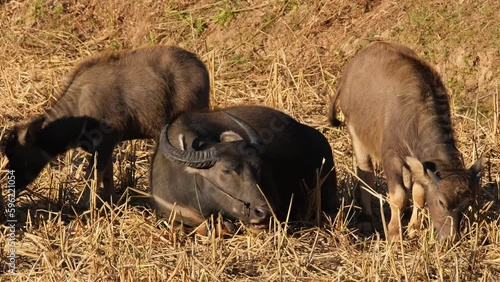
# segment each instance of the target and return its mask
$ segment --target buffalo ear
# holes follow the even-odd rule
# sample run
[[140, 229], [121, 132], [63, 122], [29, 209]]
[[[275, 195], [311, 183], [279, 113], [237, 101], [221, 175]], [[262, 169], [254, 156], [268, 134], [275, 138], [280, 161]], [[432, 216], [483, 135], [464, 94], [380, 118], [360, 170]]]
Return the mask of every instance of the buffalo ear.
[[427, 162], [421, 163], [418, 159], [408, 156], [405, 160], [407, 165], [408, 165], [416, 182], [423, 184], [427, 184], [429, 181], [436, 182], [440, 180], [439, 171], [438, 171], [435, 163], [431, 162]]
[[476, 161], [469, 169], [470, 174], [473, 179], [478, 180], [481, 178], [483, 169], [484, 167], [484, 155], [481, 155]]
[[221, 132], [220, 139], [223, 142], [231, 142], [240, 141], [244, 139], [240, 136], [240, 135], [233, 131], [226, 131], [222, 133]]
[[15, 136], [15, 131], [11, 129], [4, 128], [4, 129], [0, 136], [1, 136], [0, 145], [0, 151], [5, 154], [5, 150], [7, 146], [7, 144], [11, 142], [11, 141]]
[[[45, 123], [45, 118], [46, 117], [42, 116], [37, 118], [29, 123], [25, 134], [24, 135], [24, 140], [18, 140], [21, 141], [19, 142], [24, 141], [24, 143], [33, 142], [35, 142], [38, 136], [38, 134], [42, 128], [44, 121]], [[20, 137], [21, 139], [21, 134]]]
[[203, 138], [197, 137], [192, 141], [192, 143], [191, 147], [196, 151], [203, 150], [207, 149], [208, 145], [212, 143], [208, 141]]
[[435, 182], [437, 182], [441, 180], [440, 172], [437, 169], [437, 168], [436, 164], [432, 162], [427, 161], [423, 163], [427, 176]]
[[484, 165], [484, 155], [481, 155], [477, 161], [469, 168], [469, 171], [471, 179], [471, 187], [470, 187], [473, 193], [474, 198], [476, 198], [480, 193], [480, 186], [481, 188], [480, 182]]

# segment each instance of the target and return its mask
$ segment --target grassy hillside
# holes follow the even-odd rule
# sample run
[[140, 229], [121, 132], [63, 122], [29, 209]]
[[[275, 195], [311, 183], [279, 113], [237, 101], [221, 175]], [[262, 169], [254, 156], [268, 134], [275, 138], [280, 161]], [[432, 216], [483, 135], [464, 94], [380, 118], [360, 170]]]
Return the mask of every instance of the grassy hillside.
[[[415, 1], [358, 0], [266, 1], [134, 1], [0, 0], [0, 135], [16, 123], [41, 113], [58, 95], [69, 72], [81, 59], [104, 50], [126, 49], [159, 44], [174, 44], [199, 54], [209, 69], [212, 83], [211, 102], [213, 108], [242, 104], [263, 104], [282, 110], [300, 121], [316, 128], [328, 137], [335, 154], [343, 212], [325, 228], [311, 228], [292, 233], [283, 225], [266, 234], [252, 235], [242, 234], [223, 239], [216, 236], [189, 235], [155, 218], [148, 209], [137, 205], [139, 191], [147, 191], [149, 162], [153, 146], [153, 141], [128, 141], [115, 151], [115, 180], [125, 193], [136, 197], [113, 209], [107, 207], [89, 212], [83, 217], [75, 217], [69, 207], [83, 186], [84, 153], [77, 151], [68, 152], [45, 170], [30, 187], [33, 192], [22, 194], [18, 201], [19, 220], [16, 230], [17, 274], [7, 274], [10, 231], [7, 225], [0, 230], [0, 281], [32, 281], [170, 281], [402, 281], [493, 281], [500, 276], [500, 120], [498, 83], [500, 58], [500, 2], [480, 0], [445, 1], [441, 0]], [[484, 152], [487, 160], [483, 181], [482, 209], [469, 215], [464, 225], [464, 236], [459, 244], [445, 247], [435, 243], [431, 230], [425, 230], [415, 239], [392, 245], [377, 237], [361, 238], [352, 227], [355, 220], [351, 189], [354, 184], [352, 151], [347, 130], [330, 127], [326, 119], [327, 105], [346, 63], [362, 47], [373, 40], [389, 40], [406, 44], [438, 69], [450, 92], [455, 132], [465, 163], [469, 165]], [[6, 187], [6, 157], [0, 154], [0, 187]], [[378, 190], [385, 196], [383, 173]]]

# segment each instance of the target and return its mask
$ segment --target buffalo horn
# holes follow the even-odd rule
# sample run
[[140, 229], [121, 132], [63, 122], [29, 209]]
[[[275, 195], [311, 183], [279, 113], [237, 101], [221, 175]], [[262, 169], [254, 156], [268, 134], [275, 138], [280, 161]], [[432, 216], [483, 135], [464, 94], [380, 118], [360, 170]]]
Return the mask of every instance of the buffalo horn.
[[209, 148], [205, 150], [197, 151], [193, 151], [181, 150], [173, 146], [168, 139], [168, 124], [164, 126], [164, 127], [161, 133], [159, 143], [160, 149], [163, 154], [166, 158], [179, 164], [195, 168], [207, 168], [213, 166], [217, 161], [217, 153], [214, 147]]
[[222, 112], [241, 127], [246, 133], [250, 140], [250, 144], [257, 145], [261, 145], [263, 144], [257, 131], [250, 125], [246, 122], [239, 118], [227, 112], [223, 111]]

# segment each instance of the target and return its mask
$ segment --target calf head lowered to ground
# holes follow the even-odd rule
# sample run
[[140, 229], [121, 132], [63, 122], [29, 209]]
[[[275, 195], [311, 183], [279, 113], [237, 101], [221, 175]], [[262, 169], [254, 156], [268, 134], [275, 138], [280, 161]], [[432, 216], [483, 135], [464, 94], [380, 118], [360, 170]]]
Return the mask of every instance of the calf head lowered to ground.
[[[92, 154], [87, 177], [91, 177], [94, 158], [99, 182], [104, 182], [105, 198], [109, 198], [114, 193], [113, 182], [112, 151], [119, 141], [141, 138], [150, 138], [158, 136], [164, 124], [171, 121], [182, 112], [194, 109], [207, 109], [209, 104], [209, 77], [205, 66], [195, 55], [180, 48], [169, 46], [157, 46], [130, 51], [112, 52], [84, 60], [75, 70], [57, 102], [44, 115], [37, 117], [30, 122], [17, 125], [4, 142], [4, 151], [9, 160], [9, 168], [15, 170], [16, 186], [18, 191], [22, 190], [36, 178], [45, 165], [59, 154], [76, 147], [81, 147]], [[87, 190], [80, 204], [87, 205], [89, 190]]]
[[151, 187], [152, 203], [159, 215], [167, 217], [175, 210], [177, 220], [192, 227], [198, 225], [211, 215], [220, 213], [227, 218], [240, 220], [253, 229], [266, 228], [273, 210], [280, 219], [284, 219], [293, 193], [294, 197], [290, 219], [306, 219], [305, 211], [310, 204], [306, 201], [310, 196], [301, 184], [302, 181], [313, 186], [316, 175], [315, 171], [321, 167], [324, 159], [323, 171], [318, 175], [325, 180], [320, 190], [323, 197], [322, 209], [329, 213], [335, 212], [337, 203], [335, 196], [335, 175], [331, 150], [325, 138], [317, 131], [299, 123], [283, 113], [269, 108], [253, 106], [241, 107], [206, 113], [185, 113], [174, 122], [166, 127], [161, 136], [153, 161], [151, 173]]
[[[447, 92], [439, 76], [434, 69], [422, 60], [410, 49], [401, 45], [384, 42], [376, 42], [371, 44], [355, 56], [346, 69], [336, 95], [332, 100], [329, 116], [333, 125], [341, 124], [336, 118], [336, 108], [339, 104], [345, 117], [346, 125], [351, 137], [358, 167], [357, 173], [361, 180], [370, 186], [374, 185], [373, 160], [382, 164], [388, 185], [391, 210], [391, 218], [388, 228], [388, 238], [399, 239], [400, 219], [408, 199], [408, 191], [412, 188], [413, 200], [413, 211], [409, 226], [410, 235], [420, 226], [420, 211], [427, 203], [433, 224], [441, 238], [458, 235], [462, 213], [472, 201], [478, 187], [483, 164], [481, 158], [469, 169], [465, 169], [460, 153], [456, 147], [453, 133]], [[372, 212], [370, 202], [371, 195], [364, 189], [360, 189], [360, 198], [362, 210], [359, 227], [362, 232], [372, 232]]]

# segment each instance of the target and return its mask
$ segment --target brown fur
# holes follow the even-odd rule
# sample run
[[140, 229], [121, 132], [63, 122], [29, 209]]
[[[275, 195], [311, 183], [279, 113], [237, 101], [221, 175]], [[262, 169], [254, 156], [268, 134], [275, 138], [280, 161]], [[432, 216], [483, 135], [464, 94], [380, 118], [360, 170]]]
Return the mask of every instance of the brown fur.
[[[447, 91], [440, 77], [434, 69], [416, 55], [410, 48], [393, 43], [377, 42], [369, 45], [355, 56], [346, 69], [337, 93], [332, 100], [329, 117], [334, 126], [340, 123], [336, 117], [336, 109], [339, 105], [345, 116], [345, 121], [353, 142], [354, 151], [358, 164], [358, 176], [369, 185], [373, 185], [373, 170], [372, 161], [381, 162], [388, 182], [392, 216], [389, 225], [389, 238], [399, 238], [400, 218], [408, 198], [408, 190], [414, 185], [414, 211], [410, 224], [411, 228], [420, 226], [418, 211], [427, 202], [435, 227], [444, 238], [458, 231], [460, 212], [451, 212], [458, 207], [464, 208], [463, 202], [468, 202], [473, 193], [471, 189], [476, 185], [481, 169], [481, 160], [469, 171], [465, 169], [454, 139]], [[361, 202], [364, 218], [368, 219], [372, 217], [369, 195], [362, 189]], [[408, 168], [412, 172], [413, 182], [405, 185], [405, 172]], [[444, 222], [447, 217], [453, 218], [454, 224]], [[447, 208], [441, 208], [437, 203], [440, 199]], [[371, 228], [369, 224], [361, 226]]]
[[[113, 192], [111, 155], [114, 147], [119, 141], [141, 138], [150, 138], [158, 136], [163, 126], [185, 111], [209, 109], [209, 78], [207, 68], [195, 55], [180, 48], [171, 46], [156, 46], [128, 51], [110, 52], [89, 58], [81, 62], [72, 73], [57, 102], [41, 116], [26, 124], [17, 125], [5, 144], [5, 152], [9, 160], [9, 167], [16, 170], [17, 188], [22, 189], [34, 180], [46, 163], [58, 154], [75, 147], [81, 147], [90, 152], [98, 155], [97, 163], [98, 179], [104, 181], [105, 192], [106, 196]], [[87, 176], [91, 176], [90, 169]]]
[[[53, 120], [66, 116], [88, 116], [99, 120], [105, 118], [107, 123], [113, 127], [122, 128], [132, 126], [127, 134], [148, 135], [144, 137], [155, 137], [160, 131], [166, 121], [173, 120], [176, 116], [184, 111], [193, 108], [208, 108], [209, 99], [208, 95], [209, 89], [208, 74], [204, 64], [192, 54], [177, 47], [169, 46], [155, 46], [130, 51], [108, 52], [101, 56], [92, 57], [83, 61], [75, 70], [70, 77], [68, 85], [64, 89], [63, 93], [53, 108], [47, 111], [45, 125]], [[145, 138], [142, 136], [131, 136], [131, 138]], [[124, 117], [130, 117], [127, 121]]]

